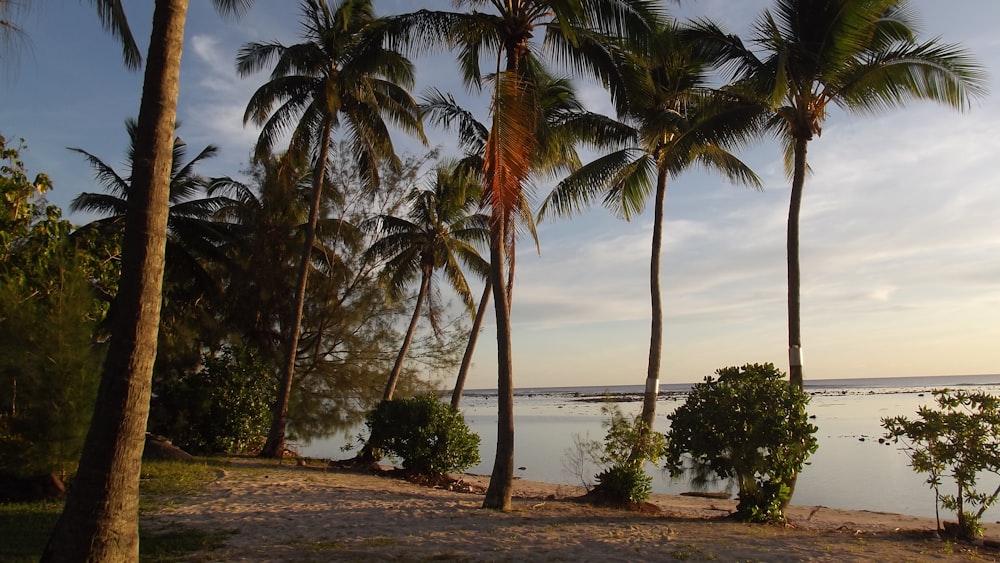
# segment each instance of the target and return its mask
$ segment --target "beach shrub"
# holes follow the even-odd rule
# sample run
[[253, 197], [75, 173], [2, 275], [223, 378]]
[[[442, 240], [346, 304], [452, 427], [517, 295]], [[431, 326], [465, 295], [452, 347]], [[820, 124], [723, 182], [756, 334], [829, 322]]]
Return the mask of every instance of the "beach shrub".
[[193, 373], [185, 373], [170, 385], [158, 388], [158, 395], [152, 403], [149, 426], [151, 432], [167, 436], [178, 446], [191, 453], [200, 454], [227, 453], [243, 453], [254, 451], [262, 445], [271, 424], [273, 404], [276, 392], [274, 376], [252, 347], [242, 346], [227, 346], [219, 353], [206, 354], [202, 359], [203, 369]]
[[595, 464], [605, 467], [595, 477], [598, 484], [590, 494], [612, 504], [635, 504], [645, 502], [652, 492], [652, 477], [646, 474], [644, 467], [646, 462], [657, 463], [663, 454], [666, 442], [663, 434], [653, 431], [637, 416], [627, 418], [616, 404], [602, 406], [602, 413], [606, 418], [602, 423], [606, 434], [603, 442], [594, 441], [590, 442], [578, 441], [578, 448], [582, 448]]
[[469, 429], [460, 411], [441, 401], [434, 395], [429, 394], [408, 398], [383, 401], [366, 416], [366, 424], [371, 432], [366, 446], [375, 452], [402, 460], [403, 469], [417, 474], [431, 476], [440, 476], [466, 469], [480, 462], [479, 449], [480, 437]]
[[[902, 445], [915, 471], [928, 474], [927, 482], [935, 492], [936, 502], [957, 514], [958, 521], [958, 536], [964, 539], [975, 539], [984, 533], [979, 520], [985, 511], [997, 502], [1000, 491], [1000, 485], [991, 493], [976, 491], [977, 480], [986, 472], [1000, 477], [1000, 398], [983, 392], [952, 391], [945, 389], [932, 391], [939, 409], [924, 405], [918, 408], [916, 420], [901, 416], [882, 419], [882, 425], [887, 431], [886, 437]], [[942, 477], [951, 477], [957, 487], [956, 494], [941, 494]]]
[[685, 403], [669, 416], [671, 427], [667, 436], [666, 467], [675, 478], [689, 473], [693, 486], [702, 487], [715, 480], [727, 480], [730, 488], [735, 482], [739, 491], [738, 516], [745, 521], [766, 522], [784, 521], [783, 509], [790, 499], [794, 479], [808, 458], [817, 448], [816, 427], [809, 423], [806, 411], [808, 396], [798, 388], [790, 385], [772, 363], [723, 368], [716, 371], [717, 378], [709, 377], [694, 387]]

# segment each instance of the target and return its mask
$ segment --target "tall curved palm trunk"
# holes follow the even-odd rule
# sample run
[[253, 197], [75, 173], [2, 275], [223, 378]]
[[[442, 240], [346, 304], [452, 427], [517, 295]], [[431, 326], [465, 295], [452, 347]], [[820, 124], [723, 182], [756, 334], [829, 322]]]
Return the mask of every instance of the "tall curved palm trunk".
[[491, 210], [490, 231], [490, 281], [492, 285], [497, 328], [498, 360], [498, 427], [496, 455], [489, 485], [482, 507], [510, 511], [514, 476], [513, 356], [511, 338], [510, 298], [506, 268], [513, 270], [515, 260], [513, 240], [516, 234], [513, 225], [523, 201], [523, 184], [530, 172], [532, 154], [537, 145], [534, 129], [538, 122], [538, 108], [533, 86], [520, 75], [521, 60], [527, 51], [526, 40], [508, 47], [506, 71], [498, 75], [494, 93], [493, 122], [484, 152], [484, 180]]
[[430, 289], [433, 265], [424, 264], [422, 268], [421, 281], [413, 311], [404, 339], [387, 382], [383, 397], [384, 402], [392, 399], [402, 370], [403, 363], [406, 357], [416, 330], [424, 302]]
[[513, 355], [511, 341], [510, 308], [504, 265], [507, 259], [506, 253], [507, 247], [505, 225], [495, 217], [491, 229], [490, 256], [491, 261], [490, 274], [490, 281], [492, 285], [497, 328], [498, 370], [498, 433], [495, 459], [490, 481], [482, 507], [510, 511], [514, 476]]
[[187, 0], [156, 0], [140, 108], [133, 174], [134, 193], [130, 194], [122, 252], [122, 267], [114, 323], [92, 420], [74, 483], [42, 558], [46, 562], [77, 561], [138, 561], [138, 488], [151, 388], [152, 370], [156, 355], [166, 238], [172, 151]]
[[789, 375], [789, 384], [801, 390], [804, 388], [802, 348], [801, 348], [800, 293], [799, 219], [806, 171], [806, 156], [809, 138], [797, 137], [794, 141], [794, 167], [787, 226], [787, 267], [788, 301], [787, 305], [788, 315]]
[[267, 458], [281, 458], [286, 450], [286, 434], [288, 422], [288, 411], [297, 358], [309, 272], [309, 268], [316, 236], [316, 229], [322, 198], [322, 190], [325, 179], [326, 163], [331, 137], [331, 126], [328, 119], [324, 126], [313, 172], [312, 195], [302, 254], [298, 269], [293, 317], [286, 339], [287, 343], [281, 381], [273, 411], [272, 424], [267, 438], [259, 456]]
[[662, 321], [661, 272], [662, 239], [665, 198], [667, 186], [668, 172], [666, 168], [661, 167], [657, 174], [657, 180], [654, 201], [654, 218], [651, 249], [650, 271], [651, 325], [650, 345], [642, 411], [640, 417], [649, 429], [653, 428], [659, 391], [659, 375], [661, 359], [663, 325]]

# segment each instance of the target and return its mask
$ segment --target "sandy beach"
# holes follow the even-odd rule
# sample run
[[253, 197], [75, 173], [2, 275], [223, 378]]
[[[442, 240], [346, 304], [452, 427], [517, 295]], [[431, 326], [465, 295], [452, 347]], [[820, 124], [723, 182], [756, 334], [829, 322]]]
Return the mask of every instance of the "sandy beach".
[[1000, 524], [987, 524], [986, 545], [972, 545], [935, 538], [935, 520], [894, 514], [800, 506], [789, 508], [789, 526], [747, 525], [724, 518], [735, 508], [735, 501], [655, 494], [651, 501], [659, 513], [639, 513], [591, 506], [574, 500], [585, 492], [582, 488], [516, 480], [514, 511], [503, 513], [481, 509], [482, 491], [489, 476], [463, 475], [460, 482], [467, 492], [421, 486], [396, 478], [317, 467], [298, 467], [286, 461], [283, 465], [255, 460], [236, 460], [218, 470], [216, 480], [198, 495], [167, 499], [163, 507], [144, 513], [142, 524], [154, 529], [178, 524], [207, 531], [230, 533], [221, 549], [192, 556], [191, 561], [330, 561], [334, 560], [561, 561], [865, 561], [1000, 560], [1000, 551], [988, 545], [1000, 537]]

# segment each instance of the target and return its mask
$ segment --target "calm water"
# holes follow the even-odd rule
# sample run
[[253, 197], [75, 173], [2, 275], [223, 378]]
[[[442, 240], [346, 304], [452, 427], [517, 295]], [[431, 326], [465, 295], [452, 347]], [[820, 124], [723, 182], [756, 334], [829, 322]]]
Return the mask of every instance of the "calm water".
[[[913, 471], [905, 454], [896, 445], [880, 444], [877, 439], [883, 434], [880, 418], [898, 415], [914, 417], [918, 406], [932, 404], [931, 389], [949, 387], [1000, 393], [1000, 375], [828, 380], [807, 382], [806, 389], [812, 396], [809, 411], [818, 430], [819, 448], [799, 477], [793, 504], [934, 516], [934, 492], [925, 484], [925, 476]], [[628, 414], [638, 414], [642, 403], [633, 399], [642, 393], [642, 386], [547, 388], [517, 389], [515, 401], [515, 462], [518, 476], [527, 480], [580, 485], [581, 479], [570, 460], [575, 436], [592, 440], [603, 440], [601, 404], [584, 400], [609, 394], [622, 396], [621, 409]], [[476, 390], [465, 393], [462, 410], [471, 429], [481, 436], [481, 463], [468, 472], [486, 474], [491, 473], [496, 440], [496, 392]], [[666, 416], [681, 404], [690, 385], [663, 385], [657, 411], [656, 430], [664, 431], [670, 426]], [[346, 441], [342, 437], [315, 441], [300, 448], [303, 455], [324, 458], [349, 457], [339, 449]], [[654, 492], [675, 494], [691, 490], [686, 480], [675, 481], [658, 469], [649, 467], [654, 479]], [[995, 490], [999, 478], [989, 475], [980, 480], [979, 490]], [[984, 515], [984, 522], [1000, 521], [1000, 507], [994, 507]], [[596, 468], [585, 468], [584, 476], [591, 481]]]

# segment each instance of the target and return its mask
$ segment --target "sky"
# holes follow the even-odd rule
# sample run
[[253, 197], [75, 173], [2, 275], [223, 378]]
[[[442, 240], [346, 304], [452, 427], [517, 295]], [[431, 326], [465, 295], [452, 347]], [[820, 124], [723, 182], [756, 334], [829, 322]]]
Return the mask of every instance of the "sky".
[[[963, 113], [925, 102], [868, 117], [831, 112], [819, 137], [809, 145], [810, 175], [805, 186], [801, 223], [803, 364], [806, 379], [1000, 373], [1000, 189], [993, 160], [1000, 151], [1000, 107], [998, 81], [1000, 3], [993, 0], [914, 0], [922, 36], [965, 45], [988, 71], [991, 94]], [[785, 230], [790, 189], [776, 141], [764, 140], [739, 155], [764, 180], [761, 192], [736, 186], [697, 169], [672, 179], [667, 192], [662, 269], [664, 336], [661, 384], [698, 382], [723, 366], [768, 361], [787, 371]], [[572, 218], [547, 221], [539, 225], [540, 255], [528, 243], [519, 246], [512, 315], [515, 387], [642, 385], [645, 379], [649, 340], [649, 262], [652, 210], [625, 222], [599, 207]], [[27, 36], [4, 54], [0, 79], [0, 135], [26, 141], [24, 160], [32, 173], [47, 172], [55, 184], [47, 199], [63, 208], [72, 221], [82, 224], [91, 218], [68, 213], [69, 202], [78, 192], [99, 190], [85, 161], [66, 147], [81, 147], [111, 163], [122, 163], [128, 142], [123, 120], [137, 114], [142, 75], [122, 68], [119, 47], [102, 30], [89, 2], [38, 2], [18, 19]], [[235, 175], [245, 167], [258, 131], [241, 123], [246, 103], [267, 74], [239, 78], [233, 67], [238, 48], [247, 42], [277, 40], [289, 45], [300, 40], [297, 3], [258, 1], [249, 14], [237, 21], [218, 16], [207, 1], [191, 2], [182, 65], [179, 133], [193, 153], [211, 142], [222, 150], [199, 170], [206, 175]], [[685, 0], [666, 3], [677, 18], [707, 17], [744, 36], [756, 15], [770, 4], [767, 0]], [[485, 118], [485, 101], [462, 87], [451, 54], [418, 56], [416, 95], [431, 87], [450, 92]], [[487, 318], [467, 385], [469, 389], [496, 387], [496, 330]], [[127, 2], [129, 20], [143, 53], [148, 42], [151, 2]], [[448, 0], [375, 1], [376, 10], [384, 15], [423, 7], [451, 9]], [[611, 113], [606, 96], [597, 86], [580, 79], [578, 89], [591, 110]], [[428, 127], [430, 145], [454, 150], [453, 134]], [[402, 136], [393, 140], [401, 154], [419, 154], [427, 149]], [[535, 196], [542, 198], [549, 186], [540, 184]]]

